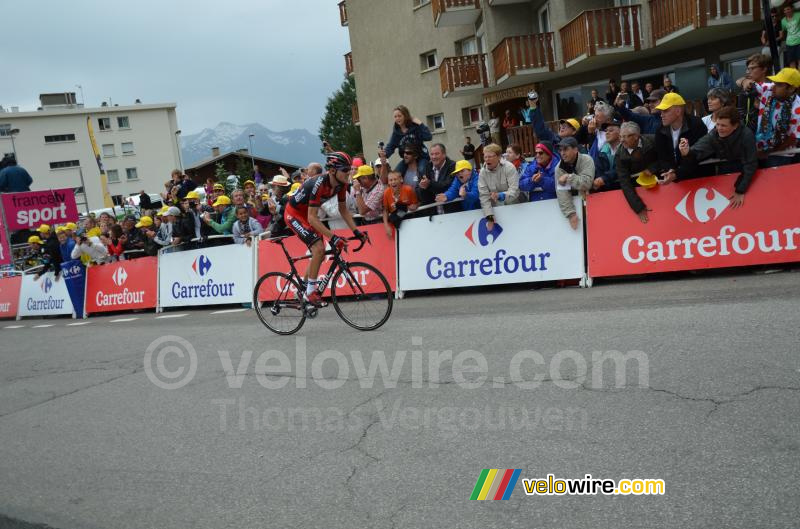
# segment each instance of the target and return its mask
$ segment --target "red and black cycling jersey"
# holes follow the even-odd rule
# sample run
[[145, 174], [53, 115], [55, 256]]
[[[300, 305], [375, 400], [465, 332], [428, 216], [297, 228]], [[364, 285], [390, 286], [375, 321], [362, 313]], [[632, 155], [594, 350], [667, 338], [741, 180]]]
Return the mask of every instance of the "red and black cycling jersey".
[[319, 207], [325, 202], [336, 195], [339, 202], [345, 202], [347, 190], [346, 186], [340, 183], [335, 187], [331, 186], [329, 174], [323, 174], [313, 178], [308, 178], [291, 198], [289, 205], [298, 213], [302, 214], [303, 217], [307, 217], [308, 207]]

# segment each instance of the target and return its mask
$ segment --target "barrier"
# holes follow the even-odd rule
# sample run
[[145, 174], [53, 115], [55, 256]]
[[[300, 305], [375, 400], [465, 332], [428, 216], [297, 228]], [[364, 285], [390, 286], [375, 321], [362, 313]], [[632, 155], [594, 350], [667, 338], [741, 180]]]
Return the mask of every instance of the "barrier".
[[66, 285], [73, 308], [74, 316], [80, 318], [84, 318], [84, 306], [86, 286], [86, 268], [80, 260], [71, 260], [61, 263], [61, 278]]
[[19, 305], [17, 317], [34, 316], [67, 315], [74, 315], [72, 304], [64, 278], [56, 280], [53, 272], [48, 272], [37, 279], [32, 275], [26, 275], [22, 276], [19, 301]]
[[651, 210], [648, 223], [644, 225], [630, 209], [620, 190], [588, 196], [587, 204], [589, 276], [598, 277], [743, 266], [800, 261], [800, 217], [797, 213], [797, 205], [800, 201], [800, 164], [782, 167], [757, 171], [746, 195], [743, 207], [734, 210], [728, 206], [736, 175], [726, 175], [686, 181], [647, 190], [637, 187], [637, 192]]
[[68, 222], [77, 222], [79, 215], [73, 189], [62, 189], [15, 193], [5, 193], [0, 196], [5, 214], [8, 230], [12, 231], [29, 229], [37, 227], [42, 223], [53, 224], [62, 224]]
[[[376, 267], [386, 278], [394, 292], [397, 288], [396, 259], [397, 253], [394, 239], [389, 239], [382, 224], [377, 224], [358, 227], [361, 231], [368, 234], [372, 244], [367, 244], [357, 253], [348, 253], [345, 258], [349, 261], [359, 261], [368, 263]], [[259, 278], [270, 271], [289, 273], [289, 266], [283, 251], [280, 246], [267, 240], [259, 240], [258, 245], [258, 270]], [[283, 240], [291, 256], [295, 257], [308, 254], [308, 248], [296, 237], [290, 237]], [[309, 260], [295, 262], [298, 272], [302, 277], [308, 265]], [[333, 232], [344, 237], [352, 237], [352, 232], [347, 229]], [[330, 261], [324, 261], [320, 269], [320, 277], [327, 273], [329, 268], [325, 263]], [[366, 277], [363, 287], [369, 292], [372, 285]], [[375, 283], [375, 291], [382, 291], [382, 286]], [[328, 283], [325, 294], [329, 295], [331, 285]], [[350, 244], [358, 244], [357, 240]]]
[[[573, 231], [560, 211], [556, 199], [494, 208], [496, 221], [493, 231], [488, 231], [486, 222], [480, 210], [469, 211], [425, 218], [407, 219], [401, 224], [399, 239], [399, 290], [403, 291], [570, 279], [582, 279], [584, 275], [583, 227]], [[580, 201], [574, 197], [576, 209], [581, 212]]]
[[252, 247], [237, 244], [218, 247], [212, 247], [181, 252], [161, 253], [158, 259], [158, 283], [159, 295], [157, 308], [180, 306], [195, 306], [238, 303], [248, 303], [252, 301], [253, 278], [255, 269], [253, 260], [255, 253]]
[[0, 278], [0, 318], [12, 318], [16, 317], [18, 311], [22, 279], [22, 275], [12, 275], [14, 276]]
[[143, 257], [138, 259], [122, 261], [98, 266], [88, 267], [85, 309], [86, 314], [95, 313], [130, 310], [154, 309], [157, 305], [158, 287], [158, 257]]

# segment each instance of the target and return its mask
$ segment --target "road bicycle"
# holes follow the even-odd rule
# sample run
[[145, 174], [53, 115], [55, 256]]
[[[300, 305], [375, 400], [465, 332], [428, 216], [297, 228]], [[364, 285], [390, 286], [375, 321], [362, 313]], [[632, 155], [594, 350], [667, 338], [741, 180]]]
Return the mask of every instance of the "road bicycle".
[[[348, 262], [334, 246], [324, 252], [331, 264], [327, 273], [321, 279], [318, 287], [325, 297], [329, 288], [330, 302], [339, 316], [350, 326], [361, 331], [371, 331], [379, 328], [389, 319], [393, 304], [393, 295], [387, 279], [377, 268], [365, 262]], [[281, 335], [295, 334], [303, 325], [307, 318], [316, 318], [319, 308], [302, 299], [306, 288], [304, 280], [297, 270], [295, 264], [311, 257], [310, 253], [299, 257], [292, 257], [283, 242], [289, 237], [277, 237], [266, 241], [281, 246], [289, 265], [290, 273], [270, 272], [260, 277], [254, 286], [253, 305], [260, 320], [271, 331]], [[369, 240], [368, 234], [353, 251], [358, 253]], [[356, 236], [347, 241], [359, 240]]]

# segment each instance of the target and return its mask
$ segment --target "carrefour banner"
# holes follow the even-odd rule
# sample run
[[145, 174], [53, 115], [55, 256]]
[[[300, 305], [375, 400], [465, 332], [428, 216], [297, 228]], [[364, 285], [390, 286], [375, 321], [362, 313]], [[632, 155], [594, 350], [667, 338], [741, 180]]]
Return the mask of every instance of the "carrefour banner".
[[[399, 238], [399, 287], [401, 291], [558, 280], [582, 278], [584, 274], [583, 229], [573, 230], [561, 213], [556, 200], [536, 202], [495, 208], [495, 223], [491, 231], [480, 210], [406, 220], [401, 224]], [[580, 200], [574, 198], [576, 210], [581, 211]]]
[[61, 264], [62, 273], [62, 277], [67, 287], [73, 307], [76, 318], [83, 318], [85, 288], [86, 284], [86, 267], [82, 264], [80, 260], [70, 260]]
[[158, 257], [143, 257], [136, 259], [90, 267], [87, 276], [86, 303], [86, 313], [109, 312], [128, 310], [151, 309], [156, 307], [158, 287]]
[[5, 277], [0, 277], [0, 318], [12, 318], [17, 316], [19, 298], [22, 279], [20, 275]]
[[219, 304], [248, 303], [252, 301], [254, 266], [254, 248], [243, 245], [228, 245], [226, 246], [163, 254], [159, 258], [159, 301], [161, 307], [184, 306], [198, 306]]
[[32, 275], [25, 275], [22, 279], [18, 316], [72, 315], [74, 311], [66, 283], [63, 278], [56, 279], [53, 272], [48, 272], [37, 279]]
[[650, 210], [648, 223], [642, 223], [629, 207], [621, 191], [615, 191], [591, 195], [587, 203], [589, 275], [595, 277], [728, 267], [800, 261], [800, 215], [797, 211], [800, 200], [800, 164], [757, 172], [740, 208], [734, 209], [729, 205], [737, 175], [727, 175], [698, 179], [648, 189], [636, 188], [637, 192]]

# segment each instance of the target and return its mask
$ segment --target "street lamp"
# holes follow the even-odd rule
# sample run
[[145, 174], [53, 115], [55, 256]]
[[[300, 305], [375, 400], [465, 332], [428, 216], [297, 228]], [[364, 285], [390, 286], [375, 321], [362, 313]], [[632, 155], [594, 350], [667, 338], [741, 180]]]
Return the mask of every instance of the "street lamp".
[[176, 146], [179, 162], [179, 168], [181, 172], [182, 174], [183, 172], [182, 162], [181, 155], [181, 151], [179, 141], [181, 130], [176, 130], [175, 135], [175, 140]]
[[8, 133], [11, 139], [12, 145], [12, 150], [14, 154], [14, 155], [15, 160], [18, 164], [19, 162], [17, 155], [15, 146], [14, 137], [15, 134], [19, 134], [20, 130], [17, 128], [8, 131]]
[[250, 135], [249, 133], [249, 139], [250, 149], [251, 159], [253, 171], [255, 172], [255, 166], [253, 148], [253, 139], [255, 135], [255, 134], [251, 133]]

